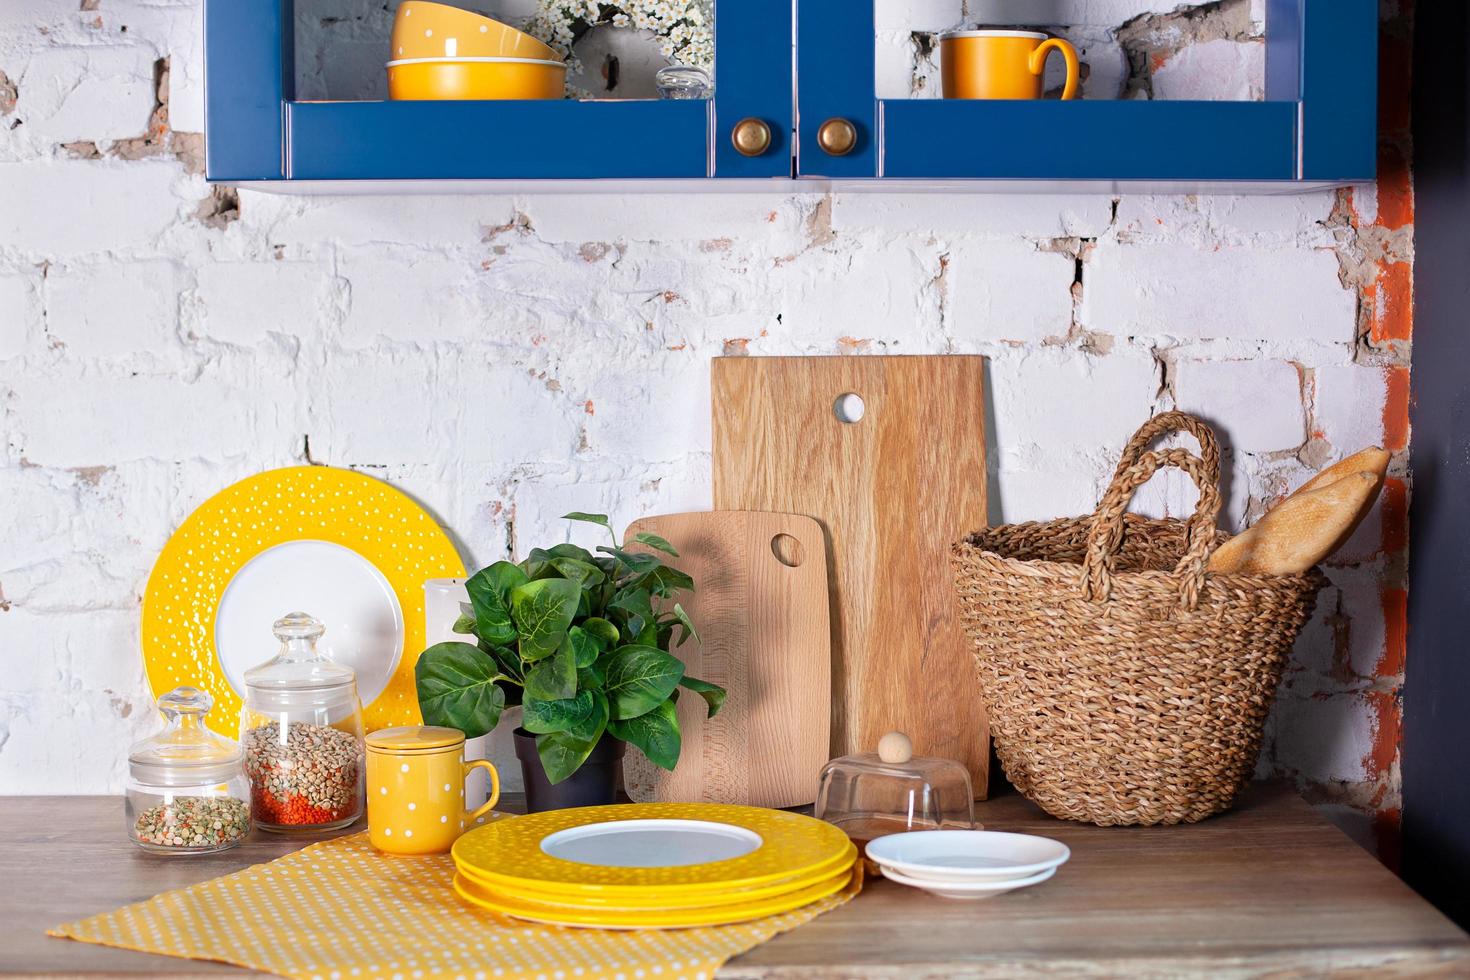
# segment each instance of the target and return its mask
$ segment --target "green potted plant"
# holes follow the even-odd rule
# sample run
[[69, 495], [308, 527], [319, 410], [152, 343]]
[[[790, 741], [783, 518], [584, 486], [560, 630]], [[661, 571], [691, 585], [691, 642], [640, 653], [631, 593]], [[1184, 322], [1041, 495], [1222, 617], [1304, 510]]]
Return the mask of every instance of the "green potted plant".
[[710, 717], [724, 704], [724, 688], [685, 675], [684, 663], [667, 651], [699, 635], [675, 596], [694, 589], [692, 578], [665, 562], [659, 553], [677, 558], [675, 549], [659, 536], [640, 532], [634, 540], [651, 551], [631, 553], [613, 531], [607, 516], [576, 512], [565, 517], [606, 527], [613, 543], [590, 552], [571, 543], [533, 551], [521, 563], [498, 562], [476, 573], [465, 585], [470, 599], [453, 629], [474, 642], [445, 642], [424, 650], [416, 665], [417, 695], [425, 723], [457, 728], [473, 739], [495, 729], [507, 707], [520, 705], [523, 725], [514, 732], [530, 812], [614, 802], [625, 745], [633, 744], [658, 766], [672, 771], [680, 756], [681, 740], [675, 705], [681, 687], [705, 699]]

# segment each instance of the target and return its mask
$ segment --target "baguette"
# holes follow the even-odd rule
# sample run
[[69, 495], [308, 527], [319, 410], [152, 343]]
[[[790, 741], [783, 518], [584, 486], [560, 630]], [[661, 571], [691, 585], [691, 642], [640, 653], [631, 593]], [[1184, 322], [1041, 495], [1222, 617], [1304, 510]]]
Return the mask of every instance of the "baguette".
[[1217, 548], [1207, 565], [1209, 572], [1266, 575], [1292, 575], [1304, 572], [1342, 547], [1366, 515], [1382, 489], [1390, 454], [1377, 448], [1363, 451], [1319, 473], [1263, 517], [1256, 525]]

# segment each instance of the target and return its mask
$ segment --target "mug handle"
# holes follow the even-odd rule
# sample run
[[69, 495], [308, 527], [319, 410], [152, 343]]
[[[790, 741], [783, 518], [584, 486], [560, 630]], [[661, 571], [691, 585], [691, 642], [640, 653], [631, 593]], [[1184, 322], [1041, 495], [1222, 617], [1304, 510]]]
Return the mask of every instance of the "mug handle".
[[1049, 38], [1037, 47], [1030, 57], [1029, 70], [1036, 75], [1041, 75], [1044, 71], [1048, 54], [1055, 49], [1062, 53], [1066, 63], [1067, 75], [1061, 100], [1076, 99], [1080, 76], [1080, 64], [1075, 47], [1068, 41], [1058, 38]]
[[474, 760], [463, 764], [463, 778], [467, 778], [472, 770], [479, 767], [483, 767], [488, 771], [491, 784], [491, 791], [487, 802], [473, 812], [467, 815], [466, 823], [475, 820], [489, 813], [498, 801], [500, 790], [498, 772], [494, 765], [487, 760]]

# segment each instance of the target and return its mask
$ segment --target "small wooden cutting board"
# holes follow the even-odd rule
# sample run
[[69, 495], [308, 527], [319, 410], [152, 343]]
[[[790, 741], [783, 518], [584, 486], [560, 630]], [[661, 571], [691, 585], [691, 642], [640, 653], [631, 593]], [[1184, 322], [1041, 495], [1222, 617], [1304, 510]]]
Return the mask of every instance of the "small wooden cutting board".
[[830, 758], [831, 653], [826, 546], [821, 526], [811, 518], [792, 514], [720, 511], [644, 518], [628, 528], [627, 541], [644, 531], [666, 538], [680, 554], [669, 562], [695, 579], [696, 593], [679, 598], [704, 640], [702, 645], [692, 639], [671, 652], [683, 659], [690, 675], [726, 687], [728, 697], [720, 713], [708, 720], [706, 701], [685, 691], [677, 704], [683, 744], [680, 762], [672, 774], [654, 766], [636, 752], [629, 752], [625, 766], [626, 791], [637, 801], [731, 803], [780, 808], [813, 803], [820, 769]]
[[989, 759], [988, 729], [970, 644], [963, 632], [949, 564], [950, 544], [987, 523], [983, 356], [716, 357], [712, 365], [713, 445], [713, 498], [716, 507], [797, 512], [820, 520], [830, 545], [834, 677], [832, 749], [836, 755], [874, 750], [881, 736], [892, 729], [907, 732], [918, 755], [954, 758], [968, 766], [976, 794], [985, 794]]

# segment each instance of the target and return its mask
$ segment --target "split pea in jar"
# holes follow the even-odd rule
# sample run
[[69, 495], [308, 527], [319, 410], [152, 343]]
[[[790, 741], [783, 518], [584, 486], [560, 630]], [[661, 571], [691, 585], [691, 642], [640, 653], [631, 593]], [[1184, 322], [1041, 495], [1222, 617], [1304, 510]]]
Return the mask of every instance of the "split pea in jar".
[[203, 723], [213, 701], [207, 693], [192, 687], [180, 687], [159, 698], [158, 707], [166, 722], [165, 730], [134, 745], [130, 752], [125, 808], [130, 838], [147, 851], [166, 854], [208, 853], [234, 847], [250, 833], [249, 788], [243, 771], [241, 749], [235, 742], [211, 732]]

